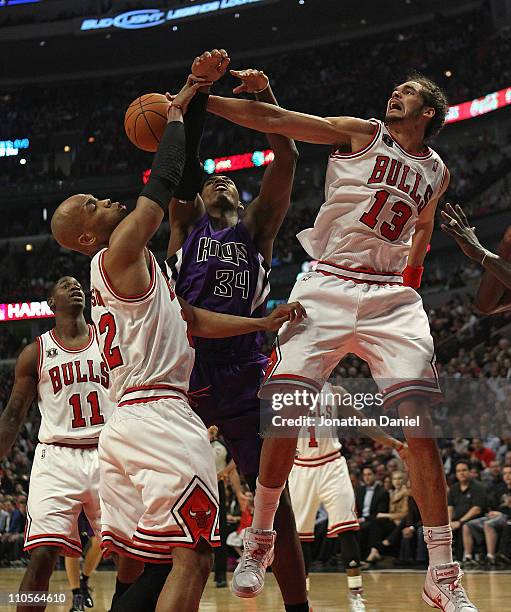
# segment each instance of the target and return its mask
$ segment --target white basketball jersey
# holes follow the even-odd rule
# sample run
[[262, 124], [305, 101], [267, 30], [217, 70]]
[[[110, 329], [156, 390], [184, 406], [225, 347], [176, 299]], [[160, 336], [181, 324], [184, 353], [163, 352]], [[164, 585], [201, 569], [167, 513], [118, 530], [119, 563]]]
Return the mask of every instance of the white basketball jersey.
[[94, 256], [91, 263], [92, 313], [100, 348], [110, 369], [112, 400], [121, 405], [132, 404], [177, 397], [187, 401], [189, 379], [194, 361], [194, 352], [189, 343], [186, 324], [182, 317], [180, 304], [153, 256], [149, 251], [151, 279], [149, 288], [142, 295], [128, 296], [119, 295], [112, 286], [104, 267], [103, 260], [106, 248]]
[[[405, 267], [416, 223], [420, 215], [432, 200], [439, 196], [446, 170], [445, 166], [438, 154], [429, 148], [423, 155], [410, 154], [393, 138], [385, 125], [380, 120], [370, 119], [375, 126], [375, 135], [363, 150], [347, 154], [335, 150], [330, 156], [326, 172], [325, 191], [326, 202], [322, 206], [312, 228], [300, 232], [297, 237], [309, 255], [320, 262], [318, 269], [361, 280], [378, 280], [382, 282], [402, 282], [398, 276]], [[378, 273], [366, 276], [352, 271], [361, 268]], [[321, 262], [327, 262], [326, 268]]]
[[[341, 457], [341, 452], [342, 445], [339, 440], [337, 426], [332, 423], [318, 426], [302, 427], [300, 431], [297, 446], [297, 451], [294, 463], [301, 466], [312, 467], [323, 465], [332, 460]], [[314, 412], [308, 414], [313, 417], [318, 425], [324, 421], [319, 419], [326, 419], [328, 423], [330, 419], [337, 418], [338, 414], [337, 408], [334, 404], [333, 390], [331, 386], [328, 382], [324, 386], [320, 395], [322, 401], [316, 408]]]
[[39, 441], [43, 443], [57, 443], [73, 445], [96, 446], [103, 425], [112, 413], [113, 405], [108, 397], [109, 375], [107, 366], [103, 359], [96, 341], [94, 328], [89, 325], [89, 339], [85, 346], [76, 348], [66, 347], [56, 336], [53, 329], [37, 338], [39, 351], [38, 371], [39, 375], [38, 390], [38, 403], [42, 418], [39, 433]]

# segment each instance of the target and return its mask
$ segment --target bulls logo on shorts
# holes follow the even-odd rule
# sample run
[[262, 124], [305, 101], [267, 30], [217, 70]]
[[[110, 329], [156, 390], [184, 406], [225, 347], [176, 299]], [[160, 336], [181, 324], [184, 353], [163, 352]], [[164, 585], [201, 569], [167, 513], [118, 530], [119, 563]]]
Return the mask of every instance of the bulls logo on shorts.
[[217, 516], [218, 508], [215, 502], [204, 488], [197, 481], [192, 490], [188, 495], [186, 499], [180, 506], [178, 511], [183, 521], [190, 531], [195, 542], [202, 536], [209, 542], [212, 538], [216, 529]]
[[271, 352], [269, 356], [269, 360], [264, 372], [263, 379], [261, 384], [264, 384], [269, 378], [280, 362], [281, 360], [281, 354], [279, 341], [277, 336]]

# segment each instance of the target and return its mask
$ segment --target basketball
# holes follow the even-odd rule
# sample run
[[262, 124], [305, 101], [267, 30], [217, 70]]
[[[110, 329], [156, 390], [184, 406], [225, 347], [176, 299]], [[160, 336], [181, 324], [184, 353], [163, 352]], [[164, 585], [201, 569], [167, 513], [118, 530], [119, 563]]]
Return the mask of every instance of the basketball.
[[160, 140], [167, 122], [167, 111], [169, 103], [163, 94], [155, 93], [149, 93], [141, 96], [134, 100], [129, 106], [125, 114], [124, 125], [126, 133], [130, 141], [137, 147], [145, 151], [154, 152], [157, 150]]

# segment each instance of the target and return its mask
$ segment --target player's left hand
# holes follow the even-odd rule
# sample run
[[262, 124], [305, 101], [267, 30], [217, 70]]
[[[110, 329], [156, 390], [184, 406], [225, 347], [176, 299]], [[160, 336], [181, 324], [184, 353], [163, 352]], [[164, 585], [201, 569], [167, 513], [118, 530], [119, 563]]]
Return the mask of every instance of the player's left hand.
[[241, 71], [234, 70], [230, 70], [230, 74], [241, 80], [241, 85], [239, 85], [233, 89], [233, 93], [237, 94], [242, 93], [253, 93], [263, 91], [269, 84], [269, 79], [266, 74], [262, 71], [254, 69], [239, 70]]
[[459, 205], [453, 207], [449, 202], [441, 213], [443, 219], [445, 223], [441, 225], [442, 230], [451, 235], [456, 241], [464, 253], [470, 258], [481, 263], [486, 251], [479, 241], [475, 233], [475, 228], [471, 227], [463, 210]]
[[202, 77], [210, 81], [215, 82], [221, 78], [225, 73], [230, 62], [230, 59], [225, 49], [214, 49], [211, 51], [207, 51], [196, 57], [192, 64], [191, 70], [192, 74], [198, 77]]
[[292, 324], [298, 323], [307, 316], [304, 307], [298, 302], [290, 302], [292, 303], [278, 305], [270, 314], [262, 319], [261, 318], [265, 331], [278, 331], [283, 324], [288, 321]]

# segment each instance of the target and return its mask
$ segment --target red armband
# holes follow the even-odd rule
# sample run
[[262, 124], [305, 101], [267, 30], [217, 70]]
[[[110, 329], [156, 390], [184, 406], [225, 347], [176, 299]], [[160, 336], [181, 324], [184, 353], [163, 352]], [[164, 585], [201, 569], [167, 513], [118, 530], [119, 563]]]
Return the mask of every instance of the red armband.
[[422, 276], [424, 270], [424, 266], [417, 267], [413, 267], [407, 265], [403, 272], [403, 284], [412, 288], [416, 289], [420, 288]]

